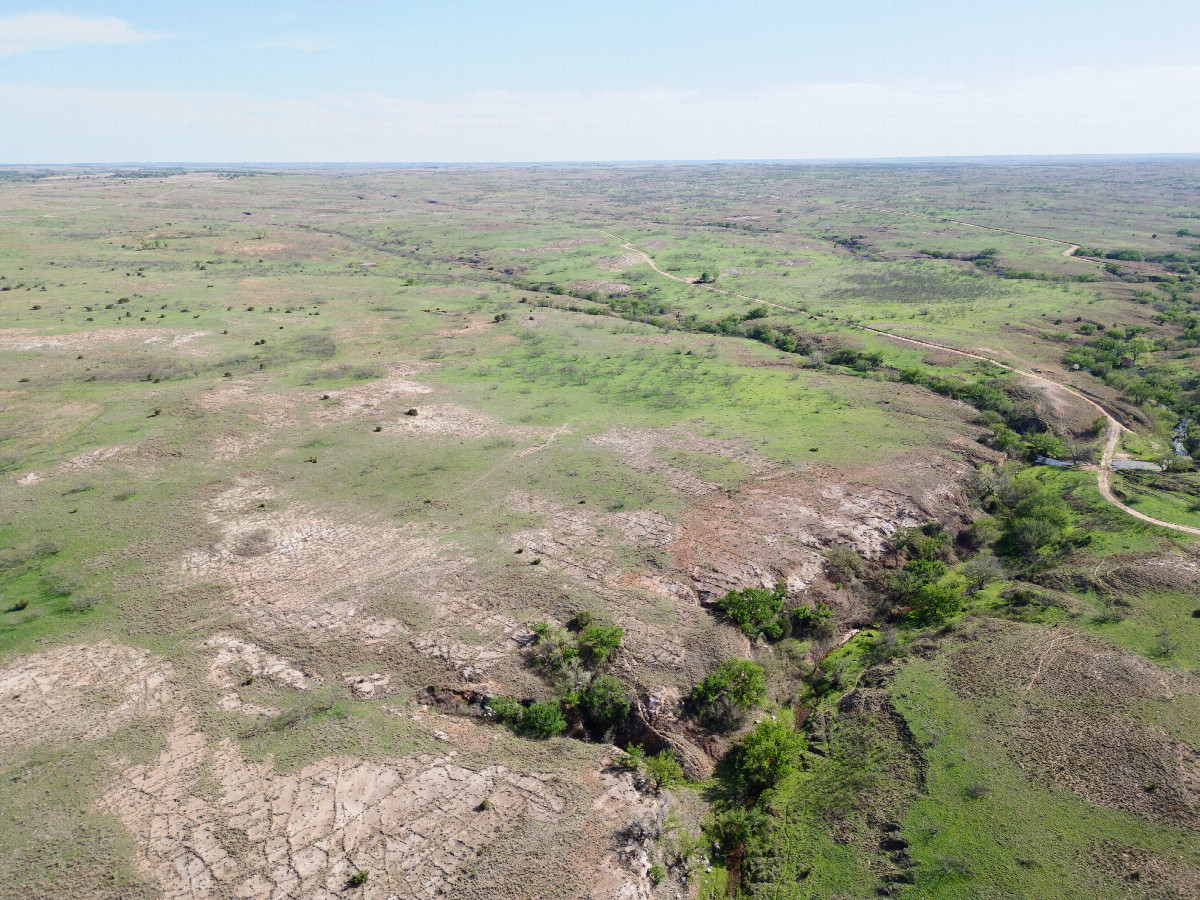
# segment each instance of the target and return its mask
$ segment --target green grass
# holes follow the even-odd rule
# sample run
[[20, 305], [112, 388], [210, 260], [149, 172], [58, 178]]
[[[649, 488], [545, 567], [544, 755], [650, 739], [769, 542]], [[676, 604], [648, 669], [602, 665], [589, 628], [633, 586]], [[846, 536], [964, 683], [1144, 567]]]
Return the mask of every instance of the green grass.
[[143, 720], [96, 744], [67, 740], [22, 751], [10, 751], [0, 772], [0, 800], [6, 813], [0, 820], [0, 898], [48, 898], [62, 896], [64, 891], [95, 898], [151, 898], [159, 895], [158, 887], [136, 871], [134, 842], [117, 817], [96, 808], [105, 784], [118, 772], [117, 755], [128, 765], [151, 761], [165, 738], [167, 723]]
[[[1125, 495], [1125, 502], [1137, 511], [1160, 520], [1200, 528], [1200, 511], [1191, 508], [1200, 504], [1200, 488], [1193, 494], [1189, 483], [1189, 490], [1164, 490], [1156, 487], [1154, 479], [1113, 474], [1113, 487]], [[1188, 482], [1194, 481], [1196, 476], [1184, 476]]]
[[[1194, 672], [1200, 670], [1200, 619], [1191, 615], [1200, 605], [1196, 597], [1180, 593], [1147, 592], [1128, 599], [1133, 601], [1120, 621], [1101, 624], [1093, 621], [1089, 630], [1153, 661], [1155, 665], [1169, 669], [1180, 668]], [[1099, 612], [1103, 606], [1097, 602], [1096, 608]]]
[[[890, 688], [894, 699], [921, 744], [928, 762], [927, 793], [906, 811], [903, 824], [920, 877], [910, 896], [941, 897], [1016, 895], [1068, 897], [1127, 897], [1129, 887], [1097, 872], [1091, 854], [1105, 842], [1143, 849], [1170, 859], [1200, 859], [1200, 846], [1190, 834], [1151, 824], [1137, 816], [1091, 806], [1067, 792], [1032, 783], [993, 741], [985, 706], [958, 697], [946, 687], [936, 663], [912, 662], [904, 668]], [[974, 800], [968, 789], [975, 784], [987, 784], [987, 794]]]

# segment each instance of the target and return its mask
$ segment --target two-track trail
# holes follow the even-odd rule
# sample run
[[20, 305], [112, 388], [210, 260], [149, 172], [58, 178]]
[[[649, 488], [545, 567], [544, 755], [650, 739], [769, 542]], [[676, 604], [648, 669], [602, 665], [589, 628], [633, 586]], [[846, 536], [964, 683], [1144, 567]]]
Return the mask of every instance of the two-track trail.
[[[876, 334], [901, 343], [928, 348], [984, 362], [1071, 395], [1099, 412], [1107, 421], [1106, 441], [1098, 470], [1098, 488], [1105, 501], [1126, 513], [1145, 522], [1175, 531], [1200, 536], [1200, 528], [1159, 520], [1138, 512], [1117, 499], [1110, 485], [1113, 458], [1122, 430], [1129, 431], [1108, 409], [1078, 389], [1055, 379], [1004, 363], [986, 355], [953, 347], [924, 338], [909, 337], [858, 323], [841, 321], [770, 301], [718, 288], [710, 284], [675, 276], [660, 269], [649, 254], [611, 232], [600, 230], [606, 235], [622, 243], [622, 248], [641, 257], [654, 271], [669, 279], [784, 310], [813, 319]], [[1069, 242], [947, 219], [942, 219], [956, 224], [1025, 237], [1067, 246], [1064, 255], [1070, 255], [1079, 246]], [[878, 208], [869, 208], [875, 211], [924, 218], [932, 217]]]

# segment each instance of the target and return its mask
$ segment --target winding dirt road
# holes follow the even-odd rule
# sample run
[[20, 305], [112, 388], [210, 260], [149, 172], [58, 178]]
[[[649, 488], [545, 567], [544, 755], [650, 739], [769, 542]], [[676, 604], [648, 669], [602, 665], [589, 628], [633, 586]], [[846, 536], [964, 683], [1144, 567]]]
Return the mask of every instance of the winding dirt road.
[[[1129, 431], [1109, 410], [1079, 390], [1060, 381], [1006, 364], [981, 354], [952, 347], [925, 339], [904, 336], [858, 323], [844, 322], [788, 306], [726, 290], [694, 280], [679, 277], [661, 270], [650, 255], [611, 232], [600, 230], [606, 235], [622, 243], [622, 248], [641, 257], [655, 272], [672, 280], [701, 287], [724, 295], [736, 297], [818, 320], [873, 333], [902, 343], [933, 349], [984, 362], [1071, 395], [1087, 404], [1104, 416], [1108, 423], [1104, 448], [1098, 470], [1098, 488], [1103, 498], [1113, 506], [1142, 521], [1175, 531], [1200, 536], [1200, 528], [1159, 520], [1141, 513], [1118, 500], [1111, 487], [1112, 460], [1122, 431]], [[1027, 237], [1067, 246], [1064, 255], [1070, 256], [1079, 246], [1068, 242], [946, 219], [942, 221], [1003, 233]], [[876, 208], [877, 211], [922, 218], [933, 217]]]

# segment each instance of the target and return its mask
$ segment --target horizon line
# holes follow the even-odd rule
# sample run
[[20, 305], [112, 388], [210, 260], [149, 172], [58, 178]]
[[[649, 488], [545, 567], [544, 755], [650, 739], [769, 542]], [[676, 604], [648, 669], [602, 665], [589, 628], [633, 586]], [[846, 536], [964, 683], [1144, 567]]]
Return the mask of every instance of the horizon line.
[[433, 160], [395, 161], [189, 161], [171, 160], [88, 162], [24, 162], [0, 163], [0, 170], [26, 168], [94, 168], [107, 167], [130, 168], [166, 167], [175, 168], [316, 168], [355, 167], [359, 168], [480, 167], [690, 165], [890, 165], [941, 163], [966, 164], [1060, 162], [1083, 163], [1109, 161], [1200, 161], [1200, 151], [1187, 152], [1018, 154], [987, 154], [930, 156], [815, 157], [811, 158], [765, 157], [730, 158], [646, 159], [483, 160], [475, 161]]

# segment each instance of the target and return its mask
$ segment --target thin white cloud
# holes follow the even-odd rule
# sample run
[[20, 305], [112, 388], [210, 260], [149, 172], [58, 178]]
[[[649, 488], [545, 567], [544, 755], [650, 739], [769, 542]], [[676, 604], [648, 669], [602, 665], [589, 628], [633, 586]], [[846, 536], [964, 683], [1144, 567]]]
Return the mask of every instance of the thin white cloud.
[[293, 50], [305, 52], [318, 52], [327, 48], [327, 44], [322, 40], [311, 37], [298, 36], [294, 37], [259, 41], [253, 44], [254, 48], [267, 49]]
[[[930, 81], [802, 83], [739, 90], [653, 88], [625, 91], [516, 93], [491, 89], [436, 102], [359, 92], [320, 95], [301, 100], [269, 100], [238, 93], [97, 90], [0, 85], [0, 109], [5, 109], [6, 135], [0, 142], [0, 163], [155, 161], [349, 162], [712, 159], [766, 159], [1116, 153], [1191, 153], [1200, 151], [1200, 66], [1166, 66], [1049, 70], [1016, 78], [974, 83]], [[1114, 116], [1113, 109], [1135, 109], [1136, 115]]]
[[164, 35], [135, 30], [127, 21], [115, 18], [88, 18], [51, 13], [30, 12], [0, 19], [0, 56], [4, 56], [69, 46], [88, 45], [122, 45], [162, 39]]

